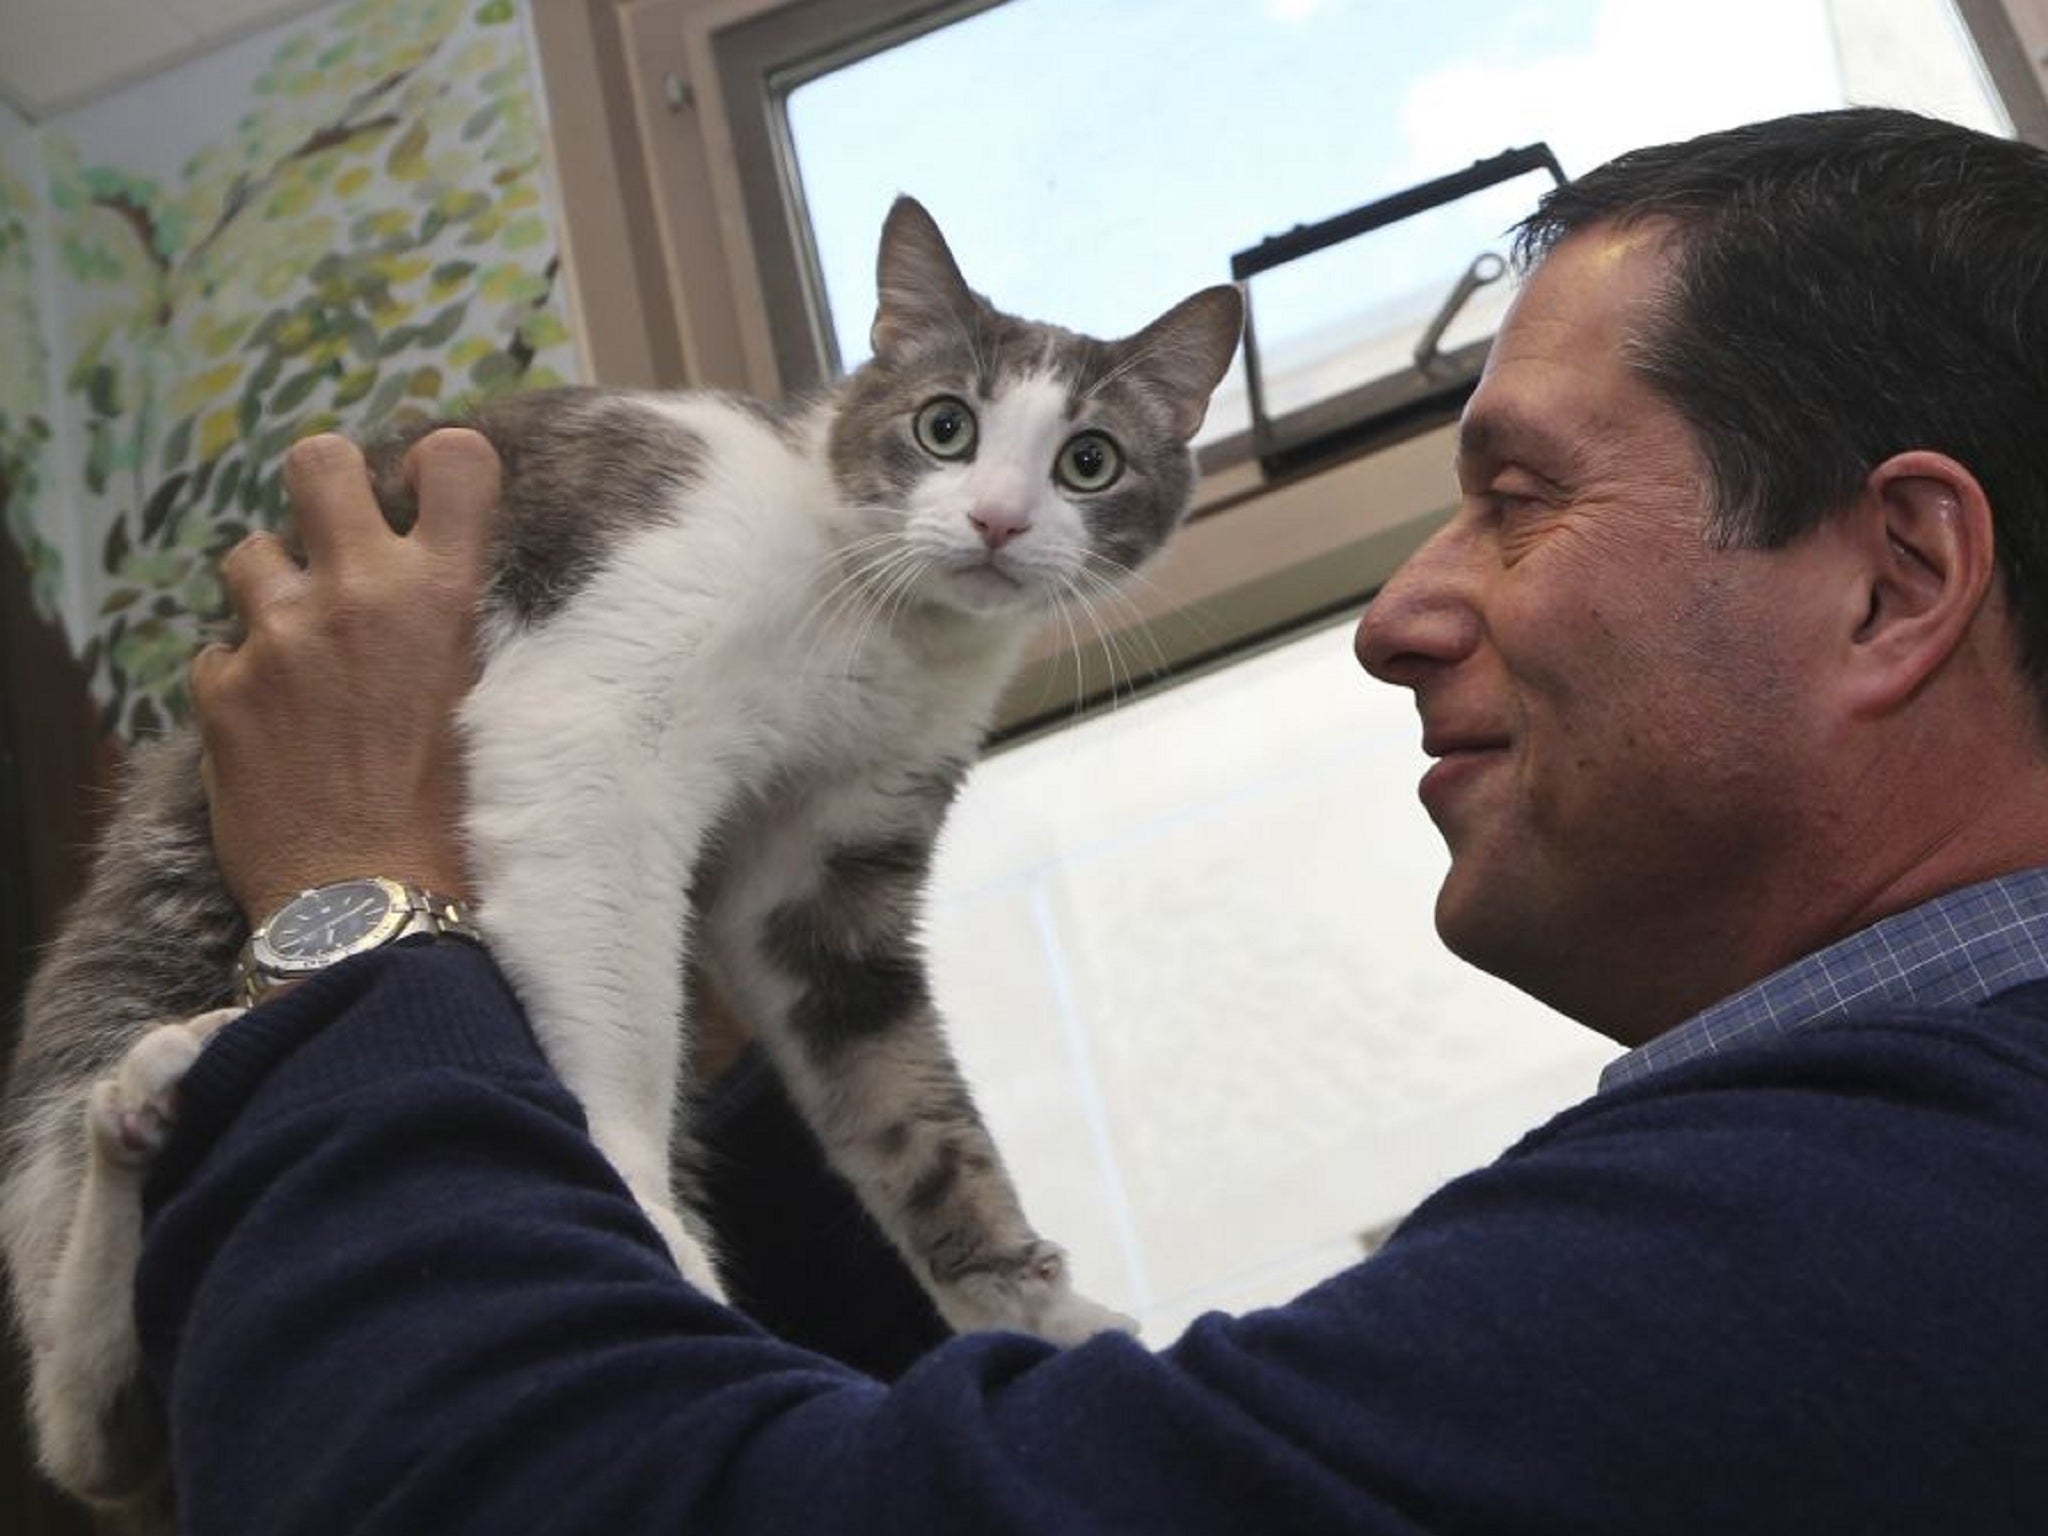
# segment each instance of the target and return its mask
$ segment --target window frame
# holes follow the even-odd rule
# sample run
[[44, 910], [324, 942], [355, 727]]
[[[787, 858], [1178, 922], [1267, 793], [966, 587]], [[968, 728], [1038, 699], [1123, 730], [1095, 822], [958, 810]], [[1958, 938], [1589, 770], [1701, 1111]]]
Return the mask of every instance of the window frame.
[[[834, 348], [822, 312], [800, 182], [776, 92], [1005, 0], [534, 0], [531, 15], [549, 114], [565, 271], [587, 378], [628, 386], [729, 388], [772, 399], [825, 382]], [[1107, 696], [1173, 677], [1364, 603], [1453, 508], [1453, 428], [1448, 422], [1389, 443], [1364, 441], [1352, 456], [1270, 479], [1254, 463], [1248, 432], [1203, 447], [1203, 478], [1188, 525], [1115, 613], [1097, 615], [1107, 638], [1045, 637], [999, 710], [998, 734], [1017, 735], [1060, 724]], [[2048, 148], [2048, 0], [1956, 0], [1958, 13], [2020, 138]]]

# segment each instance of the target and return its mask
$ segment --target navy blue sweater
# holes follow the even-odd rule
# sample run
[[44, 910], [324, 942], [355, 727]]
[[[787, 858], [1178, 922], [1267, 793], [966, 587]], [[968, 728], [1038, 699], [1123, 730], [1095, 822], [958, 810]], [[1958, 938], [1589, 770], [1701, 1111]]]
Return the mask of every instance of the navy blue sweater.
[[[223, 1031], [187, 1080], [183, 1119], [154, 1180], [137, 1306], [147, 1358], [170, 1406], [182, 1522], [191, 1536], [279, 1533], [1162, 1532], [1979, 1533], [2048, 1532], [2048, 987], [1956, 1012], [1896, 1013], [1824, 1025], [1589, 1100], [1427, 1202], [1379, 1254], [1276, 1310], [1203, 1320], [1162, 1353], [1113, 1336], [1064, 1353], [1016, 1336], [973, 1336], [930, 1350], [891, 1384], [785, 1341], [686, 1287], [602, 1158], [486, 959], [453, 945], [385, 954], [343, 966]], [[757, 1214], [812, 1198], [767, 1179], [752, 1197]], [[829, 1231], [813, 1245], [820, 1273], [835, 1264]], [[846, 1281], [848, 1311], [870, 1302], [859, 1278]]]

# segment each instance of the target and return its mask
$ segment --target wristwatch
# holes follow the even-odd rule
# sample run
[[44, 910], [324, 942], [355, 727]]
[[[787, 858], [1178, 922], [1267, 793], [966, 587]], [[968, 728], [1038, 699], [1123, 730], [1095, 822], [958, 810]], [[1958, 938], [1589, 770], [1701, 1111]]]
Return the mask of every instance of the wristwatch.
[[337, 882], [300, 892], [256, 929], [242, 948], [237, 967], [236, 991], [244, 1005], [253, 1006], [282, 984], [304, 978], [347, 958], [415, 937], [451, 937], [481, 943], [469, 906], [461, 899], [435, 894], [383, 877], [365, 877]]

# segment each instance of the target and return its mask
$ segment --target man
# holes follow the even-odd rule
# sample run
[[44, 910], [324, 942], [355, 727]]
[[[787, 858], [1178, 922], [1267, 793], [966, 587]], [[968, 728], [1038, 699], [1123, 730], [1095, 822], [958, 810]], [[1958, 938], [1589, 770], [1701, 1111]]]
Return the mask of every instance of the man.
[[[2048, 1519], [2048, 929], [2048, 597], [2038, 583], [2048, 497], [2048, 156], [1900, 114], [1843, 113], [1780, 122], [1625, 158], [1554, 196], [1525, 236], [1534, 267], [1463, 422], [1456, 516], [1373, 603], [1358, 632], [1366, 668], [1416, 693], [1433, 766], [1421, 791], [1453, 854], [1437, 917], [1451, 947], [1631, 1046], [1596, 1096], [1424, 1204], [1379, 1254], [1281, 1309], [1201, 1322], [1159, 1355], [1116, 1336], [1061, 1354], [1017, 1337], [962, 1338], [928, 1353], [890, 1386], [766, 1335], [682, 1283], [581, 1130], [484, 957], [459, 943], [385, 952], [334, 968], [220, 1033], [187, 1080], [182, 1123], [160, 1171], [138, 1291], [143, 1338], [170, 1410], [188, 1530], [736, 1530], [2041, 1531]], [[383, 533], [346, 445], [302, 447], [291, 466], [311, 571], [259, 541], [228, 566], [250, 639], [197, 668], [224, 867], [253, 916], [297, 885], [364, 872], [460, 884], [447, 804], [326, 781], [383, 739], [389, 700], [427, 698], [405, 733], [413, 785], [452, 781], [446, 706], [469, 676], [453, 594], [473, 589], [494, 467], [475, 439], [449, 433], [420, 450], [421, 526], [409, 541]], [[311, 785], [338, 840], [302, 829]]]

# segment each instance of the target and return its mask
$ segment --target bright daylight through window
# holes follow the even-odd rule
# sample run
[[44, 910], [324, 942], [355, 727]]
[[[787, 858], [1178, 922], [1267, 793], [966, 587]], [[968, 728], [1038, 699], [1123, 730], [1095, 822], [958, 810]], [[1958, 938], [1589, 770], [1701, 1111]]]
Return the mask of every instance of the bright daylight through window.
[[[842, 368], [866, 356], [874, 232], [892, 196], [908, 190], [931, 207], [975, 282], [1007, 308], [1107, 335], [1134, 329], [1170, 299], [1227, 275], [1230, 254], [1296, 225], [1320, 220], [1512, 147], [1546, 140], [1573, 176], [1622, 150], [1786, 112], [1865, 102], [1906, 106], [1995, 131], [2010, 132], [1949, 0], [1724, 0], [1710, 7], [1649, 0], [1485, 0], [1433, 6], [1342, 0], [1013, 0], [802, 84], [787, 98], [788, 121]], [[1396, 330], [1410, 341], [1477, 250], [1416, 250], [1369, 238], [1277, 274], [1253, 293], [1269, 392], [1282, 407], [1378, 371], [1360, 358]], [[1210, 440], [1247, 427], [1241, 381], [1219, 398], [1205, 434]], [[1490, 288], [1465, 323], [1470, 336], [1490, 333], [1509, 285]], [[1525, 210], [1489, 204], [1503, 226]]]

